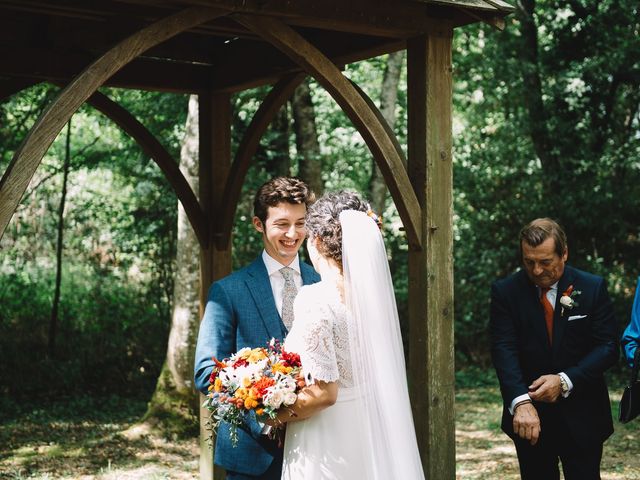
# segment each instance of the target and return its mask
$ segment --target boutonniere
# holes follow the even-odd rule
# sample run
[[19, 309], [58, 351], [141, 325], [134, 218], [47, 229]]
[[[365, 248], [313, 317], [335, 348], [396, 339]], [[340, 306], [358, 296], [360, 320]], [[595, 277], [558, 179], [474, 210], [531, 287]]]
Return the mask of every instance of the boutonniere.
[[562, 308], [561, 311], [561, 316], [563, 316], [565, 308], [569, 310], [579, 305], [575, 298], [577, 296], [581, 294], [581, 291], [574, 289], [573, 285], [569, 285], [567, 289], [563, 293], [560, 299], [560, 304]]

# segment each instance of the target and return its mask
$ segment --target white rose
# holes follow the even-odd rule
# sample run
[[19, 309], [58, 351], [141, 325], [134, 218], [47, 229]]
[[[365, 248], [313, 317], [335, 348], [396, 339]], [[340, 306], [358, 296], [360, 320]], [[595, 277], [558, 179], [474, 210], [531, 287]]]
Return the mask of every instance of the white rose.
[[565, 295], [560, 298], [560, 304], [564, 307], [569, 309], [573, 307], [573, 299], [570, 297], [566, 295]]
[[283, 403], [287, 406], [294, 404], [297, 398], [296, 394], [292, 392], [288, 392], [284, 395], [284, 399]]
[[267, 405], [275, 409], [280, 408], [284, 399], [283, 393], [279, 390], [273, 390], [266, 396], [264, 400]]
[[277, 382], [279, 388], [280, 388], [287, 391], [295, 391], [296, 385], [296, 383], [294, 379], [288, 376], [282, 376]]

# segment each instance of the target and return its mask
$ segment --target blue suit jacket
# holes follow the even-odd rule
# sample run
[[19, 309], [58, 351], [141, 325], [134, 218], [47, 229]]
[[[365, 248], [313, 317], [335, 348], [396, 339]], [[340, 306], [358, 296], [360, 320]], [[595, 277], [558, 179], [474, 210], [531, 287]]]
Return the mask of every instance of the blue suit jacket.
[[[512, 417], [507, 408], [513, 399], [528, 392], [528, 386], [541, 375], [565, 372], [574, 385], [569, 397], [560, 399], [557, 404], [535, 403], [544, 433], [548, 415], [559, 414], [565, 419], [571, 437], [580, 445], [587, 446], [602, 443], [613, 431], [609, 399], [603, 373], [616, 362], [619, 352], [613, 308], [603, 278], [566, 266], [559, 282], [554, 317], [552, 346], [549, 342], [538, 290], [523, 270], [492, 285], [490, 327], [493, 363], [496, 369], [504, 402], [502, 428], [509, 436], [514, 437]], [[578, 305], [564, 311], [559, 303], [561, 295], [571, 285], [582, 294], [574, 296]]]
[[640, 277], [639, 277], [631, 315], [631, 319], [622, 336], [622, 342], [627, 362], [631, 368], [633, 366], [633, 361], [636, 350], [640, 342]]
[[[212, 284], [209, 293], [203, 318], [201, 322], [196, 350], [194, 371], [196, 388], [206, 394], [209, 383], [209, 378], [214, 364], [212, 357], [220, 359], [227, 358], [242, 348], [265, 346], [271, 338], [282, 340], [287, 332], [276, 307], [267, 270], [260, 255], [255, 261], [246, 267]], [[228, 425], [222, 423], [217, 433], [214, 463], [234, 472], [257, 476], [265, 472], [277, 455], [273, 443], [260, 434], [260, 427], [253, 421], [250, 432], [238, 430], [239, 442], [234, 448], [229, 439]], [[301, 261], [300, 266], [303, 285], [319, 282], [320, 277], [310, 266]]]

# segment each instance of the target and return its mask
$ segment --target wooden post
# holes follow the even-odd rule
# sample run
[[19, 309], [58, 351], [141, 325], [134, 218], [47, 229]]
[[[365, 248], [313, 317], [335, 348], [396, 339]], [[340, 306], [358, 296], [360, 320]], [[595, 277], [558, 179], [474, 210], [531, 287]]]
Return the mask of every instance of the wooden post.
[[430, 480], [453, 480], [455, 476], [455, 456], [453, 299], [452, 148], [452, 69], [451, 65], [452, 27], [444, 23], [434, 32], [408, 40], [408, 173], [422, 210], [421, 221], [422, 249], [409, 249], [410, 376], [409, 380], [417, 434], [426, 478]]
[[[231, 163], [230, 106], [230, 98], [227, 93], [199, 94], [199, 155], [200, 199], [209, 227], [209, 241], [207, 247], [201, 249], [200, 268], [200, 312], [202, 317], [206, 302], [208, 290], [212, 282], [231, 273], [231, 241], [221, 250], [217, 240], [219, 236], [223, 205], [223, 194]], [[205, 427], [209, 414], [205, 409], [200, 410], [200, 480], [224, 479], [224, 471], [213, 466], [213, 452], [206, 440], [210, 433]]]

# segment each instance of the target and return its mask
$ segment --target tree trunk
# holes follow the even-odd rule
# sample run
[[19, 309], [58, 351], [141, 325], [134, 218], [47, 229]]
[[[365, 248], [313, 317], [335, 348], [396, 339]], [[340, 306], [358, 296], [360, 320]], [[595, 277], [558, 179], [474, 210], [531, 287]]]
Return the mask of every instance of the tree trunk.
[[[144, 420], [161, 429], [166, 433], [197, 435], [198, 395], [193, 386], [193, 365], [199, 322], [199, 245], [183, 208], [178, 204], [178, 231], [172, 319], [166, 358]], [[185, 135], [181, 151], [180, 168], [196, 195], [198, 191], [198, 96], [192, 95], [189, 100], [188, 112]]]
[[[400, 78], [404, 56], [404, 51], [389, 54], [382, 82], [380, 98], [380, 111], [392, 130], [394, 129], [396, 118], [396, 107], [398, 92], [398, 86]], [[380, 170], [372, 158], [372, 173], [369, 186], [369, 195], [371, 202], [371, 206], [376, 213], [381, 214], [384, 212], [387, 193], [386, 183]]]
[[272, 137], [267, 152], [265, 152], [269, 159], [267, 168], [270, 174], [274, 176], [286, 176], [290, 175], [291, 163], [289, 152], [289, 115], [285, 104], [273, 120], [271, 126]]
[[48, 353], [50, 358], [54, 358], [55, 352], [56, 339], [59, 321], [58, 316], [60, 300], [61, 281], [62, 271], [63, 238], [64, 228], [64, 213], [66, 200], [68, 177], [70, 166], [70, 150], [71, 128], [71, 120], [67, 124], [67, 131], [64, 162], [63, 167], [63, 177], [61, 197], [58, 212], [57, 243], [56, 250], [56, 272], [54, 296], [52, 305], [49, 329], [48, 348]]
[[321, 176], [322, 166], [322, 162], [315, 120], [315, 113], [308, 80], [300, 85], [295, 91], [291, 101], [294, 124], [294, 128], [299, 159], [299, 176], [305, 181], [318, 196], [322, 194], [324, 190], [324, 184]]
[[545, 177], [547, 184], [547, 193], [551, 195], [560, 190], [556, 189], [559, 179], [561, 179], [559, 158], [554, 153], [553, 143], [548, 128], [548, 113], [543, 100], [542, 83], [540, 72], [538, 52], [539, 47], [537, 26], [534, 14], [536, 6], [536, 0], [524, 0], [517, 2], [516, 13], [521, 25], [520, 46], [520, 58], [519, 63], [521, 70], [524, 89], [526, 93], [524, 97], [524, 103], [528, 111], [529, 131], [536, 154], [540, 160], [543, 171], [547, 173]]

